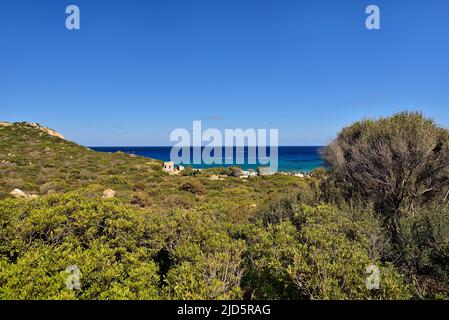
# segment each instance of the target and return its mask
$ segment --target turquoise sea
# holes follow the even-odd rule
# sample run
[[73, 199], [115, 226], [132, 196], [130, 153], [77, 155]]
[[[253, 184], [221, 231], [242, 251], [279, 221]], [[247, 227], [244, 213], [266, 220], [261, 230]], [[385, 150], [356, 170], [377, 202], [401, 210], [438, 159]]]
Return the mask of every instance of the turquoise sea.
[[[295, 172], [308, 172], [325, 165], [320, 156], [319, 152], [322, 147], [316, 146], [283, 146], [278, 148], [278, 171]], [[92, 149], [101, 152], [117, 152], [119, 151], [131, 154], [157, 159], [164, 161], [170, 161], [170, 155], [171, 147], [137, 147], [127, 146], [125, 147], [89, 147]], [[248, 149], [246, 146], [244, 152], [238, 155], [234, 148], [233, 165], [237, 165], [245, 169], [255, 169], [262, 165], [259, 163], [253, 164], [249, 164], [247, 159]], [[227, 166], [222, 164], [207, 165], [203, 163], [198, 165], [192, 165], [195, 168], [202, 168], [222, 166]], [[244, 159], [245, 164], [237, 164], [237, 159]], [[222, 152], [224, 164], [225, 152], [224, 147]], [[186, 166], [190, 165], [189, 163], [176, 163]], [[192, 147], [190, 154], [193, 155], [193, 149]]]

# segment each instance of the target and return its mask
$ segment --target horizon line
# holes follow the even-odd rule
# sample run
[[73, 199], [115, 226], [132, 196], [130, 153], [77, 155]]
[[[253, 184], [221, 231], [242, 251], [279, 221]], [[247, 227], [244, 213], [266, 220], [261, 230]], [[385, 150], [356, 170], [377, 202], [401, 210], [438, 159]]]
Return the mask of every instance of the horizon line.
[[[139, 145], [141, 146], [135, 145], [131, 145], [125, 146], [127, 145], [117, 146], [102, 146], [98, 145], [96, 146], [86, 146], [84, 147], [93, 148], [170, 148], [177, 147], [182, 148], [186, 147], [190, 148], [209, 147], [214, 148], [216, 147], [206, 145], [198, 146], [177, 146], [161, 145], [147, 146]], [[319, 147], [324, 147], [327, 145], [281, 145], [276, 147], [279, 147], [277, 148], [288, 147], [314, 147], [321, 148]], [[246, 145], [242, 146], [238, 146], [234, 145], [232, 146], [219, 146], [219, 148], [236, 147], [253, 147], [257, 148], [264, 147], [270, 148], [271, 146], [270, 145], [264, 146], [248, 146]]]

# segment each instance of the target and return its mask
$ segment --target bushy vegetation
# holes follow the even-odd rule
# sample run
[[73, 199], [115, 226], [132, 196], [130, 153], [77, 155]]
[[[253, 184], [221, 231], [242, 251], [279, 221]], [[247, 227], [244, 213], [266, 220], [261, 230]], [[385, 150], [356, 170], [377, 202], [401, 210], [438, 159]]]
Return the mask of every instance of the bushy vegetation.
[[[159, 161], [122, 154], [98, 153], [58, 138], [46, 135], [25, 124], [0, 128], [0, 282], [0, 299], [409, 299], [449, 297], [449, 210], [446, 206], [446, 131], [420, 115], [404, 113], [385, 119], [363, 121], [345, 129], [324, 152], [329, 170], [318, 169], [308, 178], [279, 175], [250, 178], [246, 181], [235, 176], [238, 168], [214, 168], [199, 172], [189, 168], [184, 175], [173, 176], [163, 172]], [[369, 290], [366, 285], [366, 267], [373, 264], [380, 269], [381, 280], [379, 290]], [[81, 273], [79, 290], [66, 287], [68, 266], [76, 266]], [[9, 192], [16, 187], [38, 197], [14, 200]], [[101, 198], [108, 187], [117, 192], [113, 199]], [[211, 179], [211, 175], [228, 176], [220, 180]], [[402, 192], [400, 199], [391, 193]]]
[[[371, 242], [371, 235], [380, 233], [380, 229], [370, 212], [356, 213], [351, 210], [340, 210], [332, 206], [323, 204], [312, 206], [303, 204], [292, 198], [286, 201], [290, 207], [289, 214], [278, 217], [274, 223], [267, 223], [263, 218], [252, 228], [248, 236], [248, 272], [246, 276], [247, 285], [253, 297], [268, 299], [405, 299], [411, 297], [410, 289], [406, 284], [402, 275], [396, 271], [391, 264], [382, 262]], [[380, 290], [371, 291], [366, 288], [364, 269], [371, 264], [376, 264], [382, 271], [382, 285]]]
[[[16, 200], [5, 200], [0, 207], [0, 223], [2, 227], [0, 239], [1, 272], [0, 277], [0, 298], [36, 299], [49, 298], [110, 299], [159, 299], [163, 298], [190, 299], [201, 299], [238, 298], [242, 295], [239, 285], [242, 272], [241, 259], [244, 244], [241, 240], [231, 238], [226, 224], [214, 222], [215, 218], [206, 210], [185, 211], [181, 210], [158, 214], [120, 204], [116, 199], [89, 198], [84, 194], [71, 193], [64, 195], [54, 195], [26, 201]], [[65, 270], [69, 265], [76, 265], [81, 271], [81, 290], [67, 290], [65, 283], [66, 275]]]
[[364, 200], [368, 199], [373, 202], [377, 210], [385, 216], [388, 224], [395, 225], [400, 214], [404, 212], [415, 211], [431, 203], [439, 203], [447, 200], [449, 183], [449, 130], [439, 127], [431, 120], [424, 117], [418, 113], [403, 113], [377, 120], [365, 120], [354, 124], [346, 128], [338, 135], [337, 139], [324, 149], [324, 158], [331, 166], [331, 177], [339, 190], [348, 199], [358, 197]]
[[[253, 223], [229, 223], [218, 206], [207, 204], [192, 210], [177, 210], [157, 213], [122, 204], [116, 199], [103, 199], [90, 197], [83, 193], [74, 192], [63, 195], [53, 195], [27, 200], [5, 200], [0, 204], [1, 248], [0, 299], [225, 299], [256, 298], [283, 299], [300, 299], [403, 298], [412, 296], [401, 275], [389, 265], [383, 266], [383, 287], [378, 293], [366, 290], [364, 269], [369, 263], [378, 261], [369, 257], [369, 243], [366, 232], [350, 217], [330, 206], [325, 205], [309, 206], [293, 202], [292, 214], [272, 224], [264, 221], [262, 212], [255, 214]], [[66, 267], [75, 265], [82, 271], [80, 291], [66, 289]]]
[[382, 223], [383, 230], [389, 240], [390, 246], [383, 254], [383, 260], [393, 262], [415, 287], [418, 297], [446, 297], [449, 288], [447, 263], [449, 240], [449, 218], [447, 204], [449, 192], [449, 130], [438, 126], [433, 120], [425, 118], [422, 114], [404, 112], [377, 120], [363, 120], [343, 129], [336, 139], [323, 152], [324, 159], [328, 162], [330, 169], [322, 185], [326, 199], [338, 203], [361, 203], [365, 205], [372, 204], [377, 217]]

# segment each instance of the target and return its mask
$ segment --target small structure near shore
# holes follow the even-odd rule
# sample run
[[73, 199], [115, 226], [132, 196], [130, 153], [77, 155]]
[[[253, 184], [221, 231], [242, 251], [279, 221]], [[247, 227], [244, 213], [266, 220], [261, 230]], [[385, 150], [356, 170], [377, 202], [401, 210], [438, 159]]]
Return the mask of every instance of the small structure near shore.
[[164, 171], [174, 173], [175, 169], [174, 164], [175, 163], [171, 161], [169, 162], [164, 162], [163, 167], [163, 169]]
[[261, 176], [268, 176], [273, 175], [273, 173], [269, 167], [259, 167], [258, 169], [257, 167], [258, 174]]
[[178, 174], [185, 169], [183, 166], [175, 166], [174, 162], [172, 161], [168, 161], [170, 162], [164, 162], [163, 167], [163, 171], [167, 172], [171, 174]]
[[247, 170], [247, 171], [245, 170], [241, 171], [240, 178], [245, 179], [257, 176], [258, 174], [258, 173], [251, 169]]

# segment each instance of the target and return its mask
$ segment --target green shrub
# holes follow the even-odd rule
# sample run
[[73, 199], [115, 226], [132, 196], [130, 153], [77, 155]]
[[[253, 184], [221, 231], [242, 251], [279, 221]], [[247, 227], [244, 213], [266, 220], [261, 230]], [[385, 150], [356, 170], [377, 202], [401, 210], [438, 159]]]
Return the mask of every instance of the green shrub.
[[420, 294], [423, 298], [428, 295], [445, 294], [449, 294], [449, 210], [446, 208], [432, 209], [407, 215], [401, 219], [400, 226], [400, 235], [402, 251], [400, 258], [403, 266], [402, 269], [407, 276], [413, 278], [420, 283]]
[[439, 203], [446, 200], [446, 196], [449, 186], [448, 172], [449, 168], [449, 130], [439, 127], [431, 120], [424, 117], [418, 113], [409, 113], [405, 112], [377, 120], [363, 120], [343, 129], [338, 136], [323, 152], [323, 156], [330, 167], [330, 176], [337, 187], [347, 199], [359, 197], [366, 201], [372, 201], [377, 211], [382, 214], [385, 220], [385, 227], [389, 228], [393, 238], [397, 236], [397, 225], [400, 213], [412, 211], [430, 203]]
[[198, 181], [196, 180], [191, 179], [181, 184], [180, 189], [180, 190], [195, 194], [199, 195], [203, 195], [205, 192], [204, 186]]
[[[385, 265], [370, 254], [369, 240], [353, 220], [344, 213], [332, 207], [324, 205], [314, 207], [293, 204], [289, 214], [272, 220], [265, 226], [261, 225], [252, 229], [248, 234], [249, 241], [247, 272], [245, 276], [245, 286], [252, 294], [252, 298], [265, 299], [403, 299], [412, 297], [410, 291], [401, 275], [390, 265]], [[365, 269], [371, 264], [377, 265], [381, 271], [381, 281], [380, 290], [369, 291], [366, 287], [366, 280]]]
[[43, 194], [52, 194], [59, 193], [63, 192], [66, 188], [66, 184], [62, 181], [51, 181], [44, 184], [39, 187], [39, 192]]
[[10, 178], [6, 177], [1, 180], [1, 184], [6, 188], [6, 190], [12, 191], [14, 189], [23, 189], [25, 185], [24, 180], [20, 178]]
[[133, 189], [135, 191], [142, 191], [146, 189], [147, 185], [146, 183], [142, 181], [139, 181], [134, 184]]
[[150, 196], [146, 193], [142, 191], [138, 191], [133, 193], [131, 203], [139, 206], [143, 208], [146, 207], [151, 207], [153, 204], [153, 202]]

